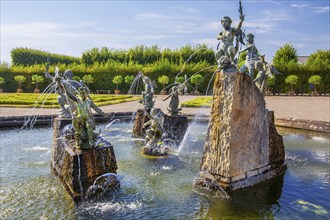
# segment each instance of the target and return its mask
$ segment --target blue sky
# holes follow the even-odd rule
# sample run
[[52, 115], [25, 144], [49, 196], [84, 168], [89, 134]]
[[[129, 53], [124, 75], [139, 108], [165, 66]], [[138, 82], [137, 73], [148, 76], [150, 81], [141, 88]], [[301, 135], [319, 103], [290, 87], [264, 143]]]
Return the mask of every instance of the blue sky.
[[[215, 49], [217, 44], [216, 35], [222, 30], [220, 19], [224, 16], [230, 16], [233, 21], [232, 26], [236, 26], [238, 21], [238, 1], [7, 1], [1, 0], [1, 61], [10, 62], [10, 50], [16, 47], [25, 47], [44, 50], [50, 52], [80, 57], [83, 51], [96, 47], [104, 47], [119, 49], [126, 49], [139, 45], [151, 46], [156, 44], [162, 48], [169, 48], [174, 49], [189, 44], [194, 45], [204, 43]], [[256, 46], [260, 52], [266, 54], [266, 60], [271, 61], [276, 51], [286, 43], [291, 43], [297, 50], [298, 55], [308, 55], [320, 49], [330, 49], [329, 27], [330, 13], [330, 0], [308, 1], [271, 1], [243, 0], [244, 13], [246, 14], [242, 29], [247, 33], [254, 33]]]

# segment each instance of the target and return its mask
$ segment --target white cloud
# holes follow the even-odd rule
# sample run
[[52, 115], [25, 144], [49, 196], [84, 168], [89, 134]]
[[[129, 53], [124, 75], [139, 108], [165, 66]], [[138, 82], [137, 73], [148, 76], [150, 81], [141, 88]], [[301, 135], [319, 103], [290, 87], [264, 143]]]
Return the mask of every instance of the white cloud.
[[314, 11], [314, 13], [320, 14], [321, 13], [325, 13], [330, 11], [330, 6], [326, 6], [324, 7], [313, 7]]
[[308, 4], [291, 4], [290, 6], [292, 7], [301, 8], [308, 7]]

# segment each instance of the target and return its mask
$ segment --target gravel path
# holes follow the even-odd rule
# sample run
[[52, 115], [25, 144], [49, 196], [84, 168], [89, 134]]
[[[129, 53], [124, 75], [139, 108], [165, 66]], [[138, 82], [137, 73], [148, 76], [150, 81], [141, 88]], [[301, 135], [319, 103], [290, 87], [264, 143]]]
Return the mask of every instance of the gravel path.
[[[330, 97], [311, 97], [289, 96], [266, 96], [266, 105], [268, 109], [274, 110], [276, 118], [291, 118], [321, 121], [330, 122]], [[0, 107], [0, 117], [13, 116], [40, 115], [50, 115], [58, 113], [58, 109], [44, 109], [22, 108], [14, 108]], [[143, 106], [136, 101], [125, 103], [100, 107], [104, 112], [135, 112], [138, 107], [142, 107]], [[182, 113], [187, 114], [209, 114], [210, 108], [183, 108]], [[170, 98], [166, 102], [161, 100], [167, 97], [162, 95], [157, 95], [155, 99], [155, 107], [160, 108], [166, 113]], [[191, 100], [196, 98], [199, 96], [180, 96], [180, 102]]]

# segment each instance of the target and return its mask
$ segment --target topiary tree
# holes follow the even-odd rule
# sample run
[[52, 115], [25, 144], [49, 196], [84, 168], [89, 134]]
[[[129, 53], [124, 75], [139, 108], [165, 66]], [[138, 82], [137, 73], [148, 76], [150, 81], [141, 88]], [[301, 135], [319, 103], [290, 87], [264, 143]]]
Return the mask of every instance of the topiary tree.
[[43, 83], [44, 81], [44, 77], [39, 75], [32, 75], [32, 84], [33, 84], [37, 85], [35, 87], [36, 91], [38, 89], [38, 85], [39, 83]]
[[165, 84], [166, 86], [169, 82], [169, 77], [165, 75], [163, 75], [159, 77], [158, 80], [159, 83], [162, 84], [164, 90]]
[[286, 84], [290, 84], [291, 85], [291, 89], [290, 92], [293, 93], [293, 85], [297, 84], [298, 80], [298, 76], [294, 75], [290, 75], [286, 77], [285, 82]]
[[315, 75], [311, 76], [308, 80], [308, 82], [311, 84], [313, 84], [313, 92], [316, 93], [317, 93], [316, 86], [316, 85], [320, 84], [322, 78], [320, 78], [322, 77], [318, 75]]
[[[129, 85], [132, 84], [135, 78], [133, 75], [128, 75], [124, 77], [124, 79], [125, 83]], [[128, 93], [130, 92], [129, 90]]]
[[185, 78], [181, 76], [175, 78], [175, 82], [181, 84], [185, 82]]
[[200, 85], [202, 83], [204, 79], [203, 79], [202, 75], [198, 74], [197, 74], [191, 77], [191, 83], [195, 85], [195, 87], [196, 85], [195, 90], [198, 91], [198, 85]]
[[120, 75], [118, 75], [114, 77], [112, 81], [115, 85], [116, 84], [117, 87], [116, 88], [118, 91], [118, 86], [123, 83], [123, 79], [124, 80], [122, 76]]
[[290, 65], [297, 64], [298, 60], [297, 52], [295, 48], [290, 44], [287, 43], [278, 50], [276, 52], [273, 58], [273, 62], [276, 67], [285, 66]]
[[18, 82], [19, 84], [19, 89], [18, 87], [19, 91], [21, 88], [21, 84], [25, 82], [26, 81], [26, 77], [25, 77], [22, 75], [18, 75], [14, 77], [14, 80]]
[[[0, 77], [0, 85], [4, 84], [5, 82], [4, 78], [2, 77]], [[1, 86], [0, 89], [2, 92]]]
[[93, 79], [92, 75], [88, 74], [90, 75], [84, 75], [82, 79], [82, 80], [86, 85], [87, 83], [87, 87], [89, 87], [89, 83], [90, 84], [94, 83], [94, 77]]

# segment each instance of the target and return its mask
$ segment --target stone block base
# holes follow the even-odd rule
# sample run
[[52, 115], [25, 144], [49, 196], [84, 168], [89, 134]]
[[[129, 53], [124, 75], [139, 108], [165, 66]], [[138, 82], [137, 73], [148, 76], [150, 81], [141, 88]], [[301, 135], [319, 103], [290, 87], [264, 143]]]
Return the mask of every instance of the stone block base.
[[52, 150], [52, 157], [51, 166], [54, 173], [58, 176], [69, 193], [75, 202], [81, 201], [89, 187], [93, 184], [96, 178], [106, 173], [117, 173], [117, 165], [113, 147], [110, 143], [98, 137], [96, 141], [97, 143], [101, 143], [100, 147], [86, 150], [78, 150], [74, 140], [67, 140], [63, 137], [61, 137], [61, 130], [70, 120], [54, 119], [54, 135]]
[[217, 190], [223, 189], [227, 191], [233, 191], [244, 188], [253, 186], [260, 183], [278, 176], [284, 173], [286, 169], [286, 165], [277, 166], [273, 165], [268, 165], [268, 166], [258, 169], [251, 171], [246, 172], [243, 174], [233, 177], [222, 177], [218, 175], [213, 175], [205, 171], [200, 171], [196, 177], [194, 181], [194, 185], [198, 187], [207, 188]]

